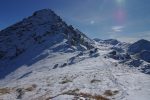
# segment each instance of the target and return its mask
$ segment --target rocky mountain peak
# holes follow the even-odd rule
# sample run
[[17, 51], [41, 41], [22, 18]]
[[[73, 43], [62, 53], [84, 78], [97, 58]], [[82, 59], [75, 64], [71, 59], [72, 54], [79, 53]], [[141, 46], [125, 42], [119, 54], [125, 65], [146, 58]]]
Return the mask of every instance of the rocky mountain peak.
[[42, 10], [35, 11], [34, 14], [35, 15], [39, 16], [44, 15], [53, 15], [54, 13], [55, 12], [50, 9], [40, 9]]
[[50, 9], [43, 9], [38, 11], [37, 11], [33, 13], [33, 15], [29, 18], [33, 19], [37, 19], [40, 20], [44, 22], [58, 22], [63, 20], [58, 16], [55, 14], [55, 12]]
[[1, 31], [0, 32], [0, 59], [3, 58], [13, 58], [20, 55], [21, 54], [30, 49], [37, 48], [41, 50], [41, 48], [46, 49], [50, 48], [52, 49], [51, 47], [57, 44], [57, 46], [53, 47], [53, 52], [54, 51], [56, 51], [61, 50], [65, 52], [66, 49], [71, 48], [75, 48], [75, 50], [83, 50], [91, 48], [91, 40], [85, 35], [81, 32], [77, 31], [71, 25], [67, 25], [62, 19], [51, 10], [49, 9], [43, 9], [33, 13], [33, 15], [23, 19], [23, 20]]

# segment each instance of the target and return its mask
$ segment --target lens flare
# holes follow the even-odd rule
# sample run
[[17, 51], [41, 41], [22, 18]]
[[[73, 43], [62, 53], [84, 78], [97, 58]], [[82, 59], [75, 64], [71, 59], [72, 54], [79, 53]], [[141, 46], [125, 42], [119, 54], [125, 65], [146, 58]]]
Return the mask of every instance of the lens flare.
[[122, 9], [118, 9], [115, 13], [115, 18], [118, 24], [123, 24], [125, 20], [126, 15], [124, 10]]
[[123, 24], [125, 21], [126, 17], [126, 13], [124, 5], [125, 5], [125, 0], [116, 0], [117, 8], [115, 11], [114, 16], [115, 14], [115, 18], [118, 24]]

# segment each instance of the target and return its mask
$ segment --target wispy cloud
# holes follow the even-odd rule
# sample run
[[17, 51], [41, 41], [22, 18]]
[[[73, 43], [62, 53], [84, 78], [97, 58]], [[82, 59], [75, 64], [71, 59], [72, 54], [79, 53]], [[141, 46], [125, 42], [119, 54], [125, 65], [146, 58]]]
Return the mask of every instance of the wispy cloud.
[[124, 27], [122, 26], [113, 26], [112, 28], [112, 32], [122, 32]]
[[124, 26], [112, 26], [110, 30], [110, 32], [107, 32], [111, 34], [112, 33], [118, 33], [123, 31]]

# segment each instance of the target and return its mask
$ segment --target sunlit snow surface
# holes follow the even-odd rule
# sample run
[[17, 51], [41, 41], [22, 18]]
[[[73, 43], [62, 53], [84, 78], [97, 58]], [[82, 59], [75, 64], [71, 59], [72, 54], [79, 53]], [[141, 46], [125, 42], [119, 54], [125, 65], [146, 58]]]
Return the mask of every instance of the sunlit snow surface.
[[[15, 71], [10, 74], [4, 79], [0, 79], [0, 88], [5, 88], [7, 87], [11, 89], [8, 93], [0, 94], [0, 99], [5, 100], [16, 100], [18, 95], [16, 89], [21, 88], [24, 92], [22, 95], [21, 100], [69, 100], [88, 99], [92, 100], [91, 96], [85, 96], [79, 94], [81, 94], [100, 95], [111, 100], [149, 100], [150, 96], [150, 76], [142, 73], [125, 65], [119, 64], [118, 61], [109, 58], [105, 58], [104, 55], [110, 51], [103, 47], [98, 47], [101, 48], [98, 52], [99, 56], [93, 56], [89, 55], [89, 51], [86, 51], [81, 54], [78, 52], [69, 53], [55, 52], [55, 53], [48, 50], [44, 51], [41, 55], [49, 55], [37, 62], [32, 64], [29, 66], [26, 65], [22, 66]], [[118, 92], [113, 95], [109, 96], [103, 93], [107, 90], [116, 91]], [[32, 85], [32, 84], [36, 84], [36, 86], [33, 90], [29, 91], [25, 90], [27, 86], [28, 87]], [[65, 62], [68, 66], [61, 67]], [[55, 69], [54, 67], [57, 63], [58, 65]], [[41, 57], [43, 56], [38, 56]]]

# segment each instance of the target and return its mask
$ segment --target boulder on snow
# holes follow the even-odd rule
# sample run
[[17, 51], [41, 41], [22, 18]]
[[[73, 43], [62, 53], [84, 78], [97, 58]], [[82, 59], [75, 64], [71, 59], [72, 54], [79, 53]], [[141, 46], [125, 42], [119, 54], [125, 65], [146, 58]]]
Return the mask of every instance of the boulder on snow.
[[98, 57], [99, 56], [98, 49], [99, 48], [95, 48], [95, 49], [90, 50], [89, 55], [91, 57]]
[[120, 53], [116, 51], [112, 50], [114, 51], [110, 51], [112, 52], [108, 53], [108, 57], [112, 58], [116, 60], [121, 60], [125, 61], [131, 59], [131, 56], [127, 53]]
[[54, 69], [56, 69], [58, 66], [58, 64], [55, 64], [53, 68]]
[[61, 65], [60, 68], [62, 68], [68, 65], [66, 64], [68, 63], [65, 63]]
[[108, 54], [112, 55], [116, 55], [118, 53], [116, 51], [112, 51]]
[[144, 65], [141, 69], [142, 72], [146, 74], [150, 74], [150, 64], [146, 64], [148, 65]]
[[134, 59], [132, 60], [129, 62], [128, 61], [128, 65], [136, 67], [138, 67], [144, 62], [139, 59]]

